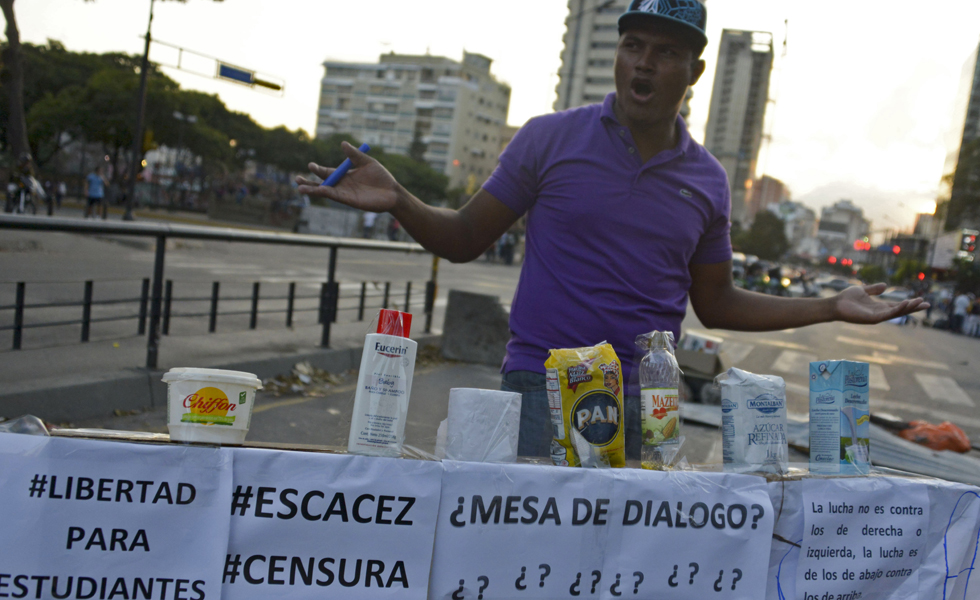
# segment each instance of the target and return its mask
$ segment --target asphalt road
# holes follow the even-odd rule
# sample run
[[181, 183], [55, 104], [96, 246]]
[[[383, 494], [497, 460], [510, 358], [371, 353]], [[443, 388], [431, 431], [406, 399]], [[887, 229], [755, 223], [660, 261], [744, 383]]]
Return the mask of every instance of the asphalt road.
[[[835, 323], [770, 333], [709, 332], [725, 339], [725, 349], [733, 365], [757, 373], [777, 374], [785, 378], [790, 412], [807, 413], [808, 362], [819, 359], [851, 359], [870, 363], [872, 411], [891, 413], [904, 419], [949, 420], [963, 428], [975, 443], [980, 442], [980, 340], [928, 328], [891, 325], [863, 326]], [[28, 281], [28, 302], [79, 300], [84, 280], [95, 279], [95, 298], [136, 297], [140, 280], [151, 275], [153, 250], [145, 242], [115, 238], [3, 231], [0, 238], [0, 305], [11, 304], [15, 281]], [[289, 282], [296, 282], [301, 293], [316, 294], [326, 274], [326, 251], [240, 244], [175, 241], [167, 251], [166, 276], [175, 282], [174, 296], [209, 296], [212, 281], [220, 280], [222, 295], [249, 297], [253, 282], [261, 282], [262, 294], [284, 295]], [[296, 394], [279, 397], [259, 396], [262, 418], [255, 420], [250, 440], [289, 443], [333, 444], [342, 439], [344, 406], [352, 400], [349, 380], [325, 397], [309, 398]], [[267, 345], [285, 350], [301, 346], [315, 347], [320, 337], [313, 311], [297, 316], [298, 325], [287, 333], [280, 314], [261, 314], [257, 331], [246, 335], [247, 315], [219, 319], [219, 331], [235, 331], [226, 338], [206, 336], [207, 318], [174, 318], [163, 347], [179, 353], [181, 343], [204, 339], [213, 344], [241, 345], [244, 338], [257, 347]], [[362, 280], [379, 293], [385, 281], [392, 281], [392, 299], [401, 305], [406, 279], [421, 291], [430, 274], [431, 258], [425, 255], [341, 250], [336, 274], [341, 283], [342, 306], [355, 305]], [[409, 443], [415, 438], [420, 447], [431, 447], [437, 424], [444, 416], [449, 387], [497, 387], [496, 368], [433, 363], [419, 380], [421, 387], [413, 396]], [[438, 277], [440, 293], [434, 326], [440, 329], [447, 290], [454, 289], [497, 295], [507, 305], [515, 289], [520, 268], [477, 261], [463, 266], [440, 261]], [[27, 330], [24, 351], [10, 352], [8, 332], [0, 338], [0, 379], [15, 382], [20, 375], [17, 360], [50, 362], [53, 371], [70, 362], [66, 352], [78, 357], [77, 326]], [[133, 322], [93, 325], [94, 344], [121, 344], [135, 369], [144, 358]], [[160, 428], [163, 422], [155, 415], [134, 415], [117, 422], [117, 427]], [[335, 334], [356, 343], [363, 338], [367, 323], [335, 326]], [[78, 318], [78, 307], [65, 307], [44, 315], [44, 319]], [[693, 313], [683, 323], [686, 331], [703, 330]], [[284, 301], [263, 301], [263, 309], [284, 307]], [[356, 318], [355, 310], [342, 311], [341, 322]], [[0, 323], [8, 324], [12, 318], [10, 311], [0, 311]], [[206, 302], [183, 309], [188, 312], [206, 310]], [[86, 424], [114, 427], [109, 419]], [[43, 318], [28, 311], [27, 320]], [[236, 305], [247, 310], [248, 299]]]

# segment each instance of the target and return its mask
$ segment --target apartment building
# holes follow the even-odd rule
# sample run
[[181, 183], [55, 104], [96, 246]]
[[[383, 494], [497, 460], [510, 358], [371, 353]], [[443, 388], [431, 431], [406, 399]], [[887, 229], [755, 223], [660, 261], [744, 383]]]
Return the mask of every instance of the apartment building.
[[756, 175], [757, 161], [763, 138], [763, 129], [773, 58], [773, 41], [771, 33], [727, 29], [722, 32], [706, 129], [704, 146], [719, 160], [727, 172], [731, 188], [732, 204], [732, 221], [744, 224], [749, 217], [748, 192]]
[[377, 63], [324, 62], [325, 73], [322, 79], [316, 130], [317, 137], [325, 137], [335, 133], [346, 133], [364, 142], [384, 148], [388, 152], [408, 155], [415, 142], [424, 146], [423, 158], [433, 169], [448, 175], [451, 187], [479, 188], [495, 167], [509, 108], [511, 88], [490, 74], [492, 58], [464, 51], [462, 62], [439, 56], [388, 54], [382, 55]]
[[[557, 98], [553, 106], [556, 111], [596, 103], [601, 103], [608, 94], [615, 91], [613, 67], [619, 37], [618, 28], [618, 18], [627, 8], [630, 0], [568, 0], [569, 13], [566, 19], [566, 31], [563, 37], [564, 47], [561, 56], [561, 66], [559, 70], [559, 82], [556, 87]], [[689, 103], [694, 94], [689, 87], [681, 111], [682, 116], [687, 117], [691, 111]]]
[[972, 144], [980, 139], [980, 61], [978, 57], [980, 47], [974, 49], [962, 67], [959, 89], [955, 100], [951, 126], [945, 139], [948, 151], [943, 173], [944, 176], [957, 174], [951, 181], [945, 178], [941, 182], [942, 193], [950, 202], [945, 212], [946, 216], [945, 229], [950, 230], [961, 227], [980, 227], [980, 211], [976, 206], [971, 206], [970, 199], [980, 191], [980, 172], [966, 173], [957, 173], [961, 163], [968, 164], [963, 160], [966, 153], [977, 152]]

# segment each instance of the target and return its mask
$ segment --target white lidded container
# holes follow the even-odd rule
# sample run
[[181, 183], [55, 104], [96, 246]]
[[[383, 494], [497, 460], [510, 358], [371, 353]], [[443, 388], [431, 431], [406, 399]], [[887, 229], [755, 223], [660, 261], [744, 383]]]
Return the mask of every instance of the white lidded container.
[[243, 443], [250, 425], [251, 410], [255, 400], [255, 392], [263, 386], [255, 374], [237, 371], [199, 368], [174, 368], [164, 374], [162, 381], [168, 384], [168, 426], [171, 440], [180, 441], [239, 445]]

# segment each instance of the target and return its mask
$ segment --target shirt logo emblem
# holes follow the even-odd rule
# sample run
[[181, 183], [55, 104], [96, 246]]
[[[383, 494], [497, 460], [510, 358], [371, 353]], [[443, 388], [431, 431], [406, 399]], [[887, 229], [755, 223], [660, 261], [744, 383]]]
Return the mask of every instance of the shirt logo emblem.
[[681, 195], [687, 198], [692, 198], [693, 196], [692, 192], [686, 189], [682, 188], [679, 192]]

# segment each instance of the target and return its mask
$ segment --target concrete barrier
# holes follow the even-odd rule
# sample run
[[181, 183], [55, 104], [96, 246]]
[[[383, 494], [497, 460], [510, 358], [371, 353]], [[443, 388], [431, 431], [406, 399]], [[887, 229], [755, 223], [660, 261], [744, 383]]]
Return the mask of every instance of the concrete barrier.
[[443, 328], [442, 351], [444, 358], [494, 366], [500, 366], [506, 351], [506, 345], [510, 337], [509, 316], [500, 303], [499, 297], [454, 290], [450, 290]]

